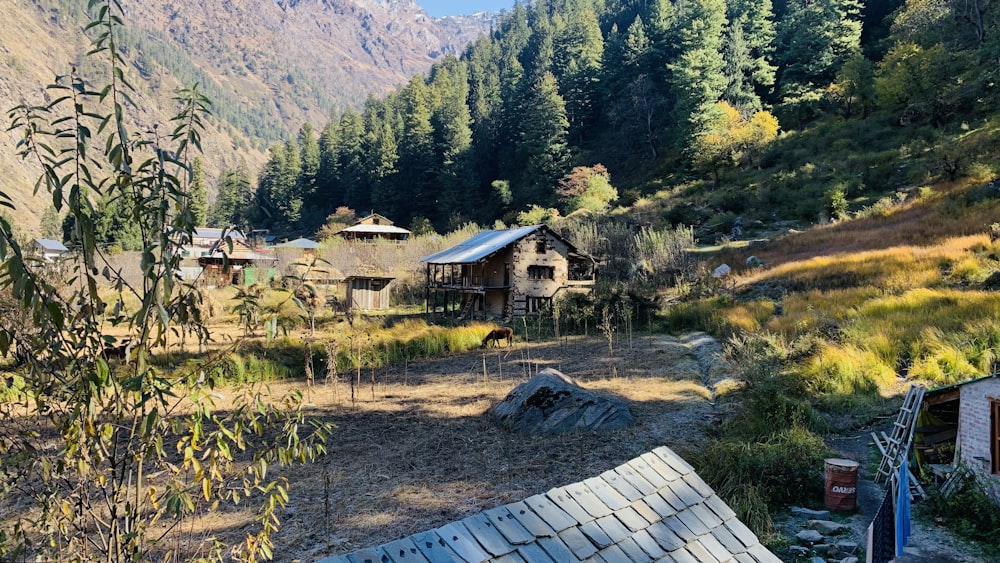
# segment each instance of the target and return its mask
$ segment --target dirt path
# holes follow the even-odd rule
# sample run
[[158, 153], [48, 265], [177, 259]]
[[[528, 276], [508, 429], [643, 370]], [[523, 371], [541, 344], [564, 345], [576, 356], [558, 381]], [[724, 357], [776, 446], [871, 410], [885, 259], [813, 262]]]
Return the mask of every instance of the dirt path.
[[[989, 563], [992, 559], [983, 558], [978, 548], [956, 536], [948, 530], [934, 523], [931, 517], [926, 514], [920, 501], [916, 500], [912, 505], [914, 517], [911, 522], [911, 534], [903, 556], [897, 559], [897, 563]], [[858, 511], [844, 519], [841, 523], [849, 524], [853, 531], [853, 539], [864, 547], [867, 527], [873, 519], [885, 493], [885, 485], [873, 483], [874, 466], [879, 462], [868, 431], [828, 440], [828, 444], [841, 457], [858, 461], [860, 465], [858, 488]]]

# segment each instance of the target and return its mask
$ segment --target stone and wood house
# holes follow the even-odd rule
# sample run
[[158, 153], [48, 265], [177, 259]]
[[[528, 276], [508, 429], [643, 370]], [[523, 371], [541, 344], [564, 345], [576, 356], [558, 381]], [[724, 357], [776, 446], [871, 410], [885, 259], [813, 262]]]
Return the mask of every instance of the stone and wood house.
[[347, 240], [373, 241], [382, 239], [400, 242], [408, 239], [411, 233], [406, 229], [394, 225], [394, 222], [378, 214], [373, 213], [368, 216], [358, 220], [354, 225], [341, 230], [336, 234]]
[[426, 292], [427, 312], [440, 312], [468, 318], [513, 317], [539, 314], [550, 310], [554, 299], [564, 291], [589, 291], [594, 282], [595, 262], [544, 224], [510, 229], [484, 231], [457, 245], [421, 259], [426, 265]]

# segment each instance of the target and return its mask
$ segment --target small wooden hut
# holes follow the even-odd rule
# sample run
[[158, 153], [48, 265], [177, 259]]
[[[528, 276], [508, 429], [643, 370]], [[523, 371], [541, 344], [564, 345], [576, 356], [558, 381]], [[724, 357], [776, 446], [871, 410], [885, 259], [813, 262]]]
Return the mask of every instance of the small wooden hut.
[[345, 278], [347, 304], [351, 309], [368, 310], [383, 310], [390, 308], [390, 300], [389, 285], [395, 279], [394, 277], [354, 275]]

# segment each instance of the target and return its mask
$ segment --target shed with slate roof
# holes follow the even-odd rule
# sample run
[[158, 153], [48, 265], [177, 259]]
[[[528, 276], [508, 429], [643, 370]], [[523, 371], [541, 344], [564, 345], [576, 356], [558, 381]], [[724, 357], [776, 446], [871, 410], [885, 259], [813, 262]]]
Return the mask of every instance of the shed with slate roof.
[[601, 475], [475, 515], [426, 532], [380, 546], [322, 559], [318, 563], [454, 563], [509, 562], [515, 563], [628, 562], [780, 563], [780, 559], [771, 553], [685, 461], [668, 448], [660, 447]]

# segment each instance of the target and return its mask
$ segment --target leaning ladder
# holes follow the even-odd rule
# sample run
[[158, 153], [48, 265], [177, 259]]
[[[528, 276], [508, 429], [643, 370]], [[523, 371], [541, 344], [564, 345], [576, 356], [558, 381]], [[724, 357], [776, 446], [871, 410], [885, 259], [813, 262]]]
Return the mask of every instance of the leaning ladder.
[[[895, 474], [903, 460], [908, 454], [913, 441], [918, 413], [925, 391], [925, 387], [913, 384], [908, 391], [892, 429], [892, 436], [880, 431], [881, 436], [872, 431], [871, 435], [876, 445], [882, 454], [882, 458], [874, 479], [877, 484], [884, 476], [888, 480], [895, 478]], [[910, 469], [909, 480], [911, 487], [911, 493], [922, 497], [926, 495]]]

